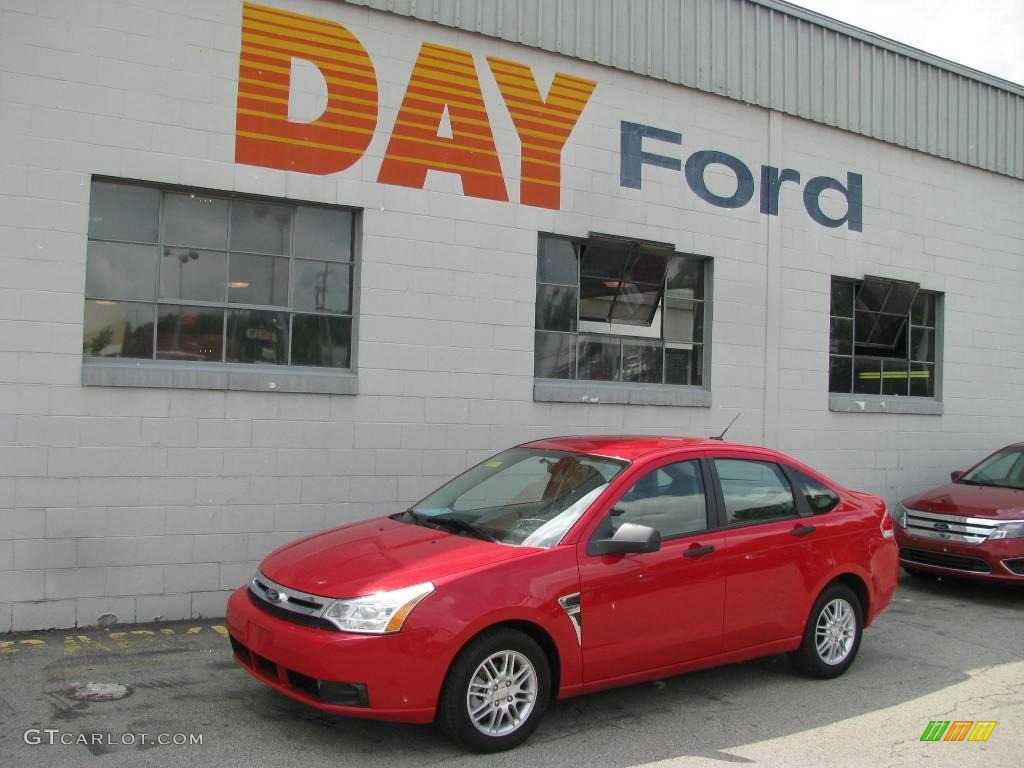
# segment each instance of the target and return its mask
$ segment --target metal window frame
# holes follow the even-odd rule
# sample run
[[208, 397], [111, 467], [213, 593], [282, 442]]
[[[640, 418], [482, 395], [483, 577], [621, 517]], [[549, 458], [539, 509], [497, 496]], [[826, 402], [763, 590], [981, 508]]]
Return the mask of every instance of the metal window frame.
[[[301, 373], [305, 371], [322, 371], [351, 374], [356, 371], [358, 328], [358, 288], [360, 276], [360, 238], [362, 223], [361, 208], [241, 193], [93, 174], [89, 185], [98, 182], [128, 187], [147, 187], [159, 191], [157, 242], [87, 237], [87, 242], [110, 243], [156, 247], [153, 298], [144, 300], [130, 299], [84, 293], [84, 301], [107, 301], [151, 306], [153, 327], [151, 358], [112, 358], [83, 354], [83, 360], [91, 364], [103, 365], [113, 360], [129, 361], [133, 364], [167, 364], [223, 367], [228, 370], [237, 367], [242, 374], [256, 366], [271, 366], [285, 373]], [[160, 297], [160, 287], [163, 248], [190, 248], [194, 246], [165, 242], [165, 203], [167, 194], [187, 194], [208, 196], [228, 203], [225, 256], [224, 300], [220, 302]], [[295, 260], [294, 246], [296, 212], [304, 207], [348, 212], [352, 218], [350, 230], [349, 259], [301, 259], [317, 263], [347, 265], [350, 270], [349, 313], [296, 310], [294, 306]], [[160, 306], [195, 307], [222, 310], [220, 359], [208, 361], [174, 361], [158, 357], [158, 334]], [[226, 357], [228, 342], [228, 313], [233, 310], [263, 311], [287, 314], [288, 318], [285, 362], [280, 364], [228, 362]], [[348, 367], [312, 366], [295, 366], [292, 362], [293, 330], [295, 314], [344, 318], [351, 322]], [[228, 301], [232, 253], [288, 259], [287, 305], [268, 305], [232, 302]], [[231, 213], [236, 202], [264, 202], [291, 210], [287, 254], [243, 250], [233, 251], [231, 247]], [[217, 250], [206, 248], [196, 250]]]

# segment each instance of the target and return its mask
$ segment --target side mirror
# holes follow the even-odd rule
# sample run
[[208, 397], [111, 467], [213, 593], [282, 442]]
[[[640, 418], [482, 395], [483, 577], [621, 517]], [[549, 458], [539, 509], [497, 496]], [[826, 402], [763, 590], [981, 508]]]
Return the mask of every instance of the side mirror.
[[964, 470], [953, 470], [950, 474], [951, 481], [955, 483], [959, 481], [967, 472]]
[[596, 539], [591, 541], [587, 549], [589, 555], [597, 555], [657, 552], [661, 546], [661, 537], [659, 531], [651, 527], [629, 522], [620, 525], [611, 538]]

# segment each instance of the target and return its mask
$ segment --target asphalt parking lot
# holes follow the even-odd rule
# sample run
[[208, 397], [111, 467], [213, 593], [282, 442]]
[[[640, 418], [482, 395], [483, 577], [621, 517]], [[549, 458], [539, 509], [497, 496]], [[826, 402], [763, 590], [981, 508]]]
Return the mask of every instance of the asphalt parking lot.
[[[322, 715], [266, 688], [234, 665], [222, 625], [216, 621], [0, 635], [0, 766], [161, 766], [188, 762], [204, 766], [350, 766], [361, 768], [445, 765], [529, 766], [584, 765], [589, 768], [639, 766], [720, 766], [724, 763], [760, 766], [998, 766], [1019, 764], [1024, 733], [1024, 592], [956, 582], [903, 578], [894, 602], [865, 636], [858, 661], [842, 679], [812, 682], [795, 674], [784, 657], [775, 657], [556, 703], [530, 742], [511, 752], [487, 757], [462, 753], [429, 727], [358, 721]], [[988, 742], [921, 742], [920, 737], [931, 720], [997, 721]], [[128, 687], [126, 697], [95, 702], [76, 698], [75, 684], [110, 683]], [[173, 744], [178, 734], [201, 735], [202, 744]]]

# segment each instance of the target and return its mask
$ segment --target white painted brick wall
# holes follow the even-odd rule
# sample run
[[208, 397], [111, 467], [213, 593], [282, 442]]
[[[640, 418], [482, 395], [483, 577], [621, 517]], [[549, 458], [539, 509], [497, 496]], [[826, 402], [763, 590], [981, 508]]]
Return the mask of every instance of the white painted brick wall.
[[[742, 410], [730, 438], [782, 448], [853, 486], [896, 498], [922, 488], [1024, 432], [1024, 352], [1021, 254], [1024, 250], [1024, 184], [786, 117], [772, 138], [768, 113], [730, 101], [496, 41], [324, 0], [281, 0], [279, 6], [346, 23], [370, 51], [378, 74], [381, 107], [377, 133], [363, 159], [345, 172], [321, 178], [233, 164], [240, 0], [117, 2], [113, 0], [0, 0], [0, 370], [0, 630], [91, 624], [109, 612], [124, 621], [216, 616], [267, 551], [306, 532], [399, 509], [490, 452], [543, 435], [608, 431], [711, 435]], [[101, 174], [363, 207], [358, 396], [85, 388], [79, 386], [89, 178]], [[537, 232], [582, 236], [593, 230], [666, 241], [714, 259], [712, 409], [534, 403], [532, 358]], [[556, 69], [595, 79], [600, 83], [563, 155], [563, 209], [552, 211], [463, 197], [457, 178], [431, 172], [425, 191], [377, 185], [376, 175], [416, 51], [424, 40], [473, 50], [512, 200], [518, 199], [518, 139], [483, 57], [490, 53], [531, 64], [543, 89]], [[829, 278], [831, 274], [900, 276], [945, 293], [944, 416], [831, 414], [827, 394]], [[690, 192], [681, 173], [646, 167], [642, 191], [618, 187], [619, 121], [625, 119], [683, 133], [683, 147], [652, 142], [646, 149], [682, 158], [709, 147], [733, 153], [756, 172], [772, 156], [805, 176], [864, 174], [865, 232], [824, 229], [806, 217], [798, 189], [784, 187], [775, 238], [754, 203], [733, 212], [712, 208]], [[768, 316], [779, 318], [778, 355], [765, 367]], [[711, 186], [729, 192], [728, 181], [708, 175]], [[779, 254], [769, 275], [767, 253]]]

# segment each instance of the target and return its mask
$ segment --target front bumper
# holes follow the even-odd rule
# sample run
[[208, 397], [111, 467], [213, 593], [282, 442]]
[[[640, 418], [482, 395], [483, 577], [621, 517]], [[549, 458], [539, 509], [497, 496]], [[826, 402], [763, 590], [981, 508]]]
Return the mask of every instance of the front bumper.
[[907, 567], [938, 574], [948, 574], [966, 578], [1017, 584], [1024, 584], [1024, 540], [1014, 539], [987, 541], [980, 544], [968, 544], [940, 541], [910, 534], [908, 530], [895, 526], [895, 536], [900, 552], [900, 563]]
[[448, 664], [445, 644], [426, 631], [406, 630], [392, 635], [358, 635], [305, 626], [269, 614], [255, 604], [250, 596], [248, 586], [242, 586], [229, 598], [226, 623], [237, 662], [261, 682], [292, 698], [324, 711], [356, 717], [419, 723], [433, 721], [438, 696]]

